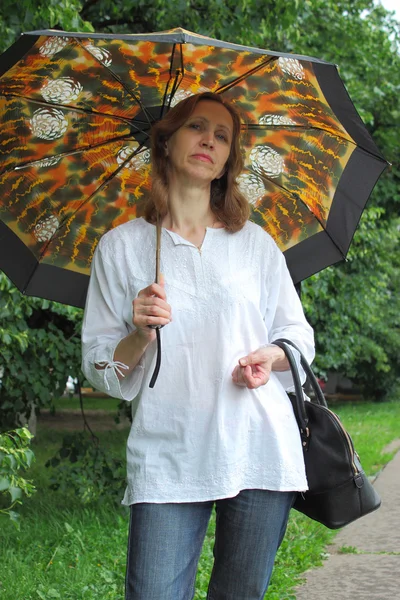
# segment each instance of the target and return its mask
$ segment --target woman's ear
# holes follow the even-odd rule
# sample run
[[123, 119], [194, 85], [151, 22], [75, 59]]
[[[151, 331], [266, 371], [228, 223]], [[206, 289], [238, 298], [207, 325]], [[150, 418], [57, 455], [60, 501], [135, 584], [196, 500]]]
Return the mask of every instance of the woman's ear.
[[168, 156], [168, 144], [166, 140], [164, 143], [165, 156]]

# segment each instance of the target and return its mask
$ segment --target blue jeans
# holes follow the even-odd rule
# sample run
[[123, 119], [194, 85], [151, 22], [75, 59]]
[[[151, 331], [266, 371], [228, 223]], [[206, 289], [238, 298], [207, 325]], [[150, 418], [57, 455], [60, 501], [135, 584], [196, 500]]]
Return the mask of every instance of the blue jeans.
[[142, 503], [132, 505], [128, 549], [126, 583], [126, 600], [189, 600], [193, 598], [197, 566], [214, 503], [216, 508], [216, 526], [214, 550], [214, 562], [207, 595], [207, 600], [262, 600], [268, 587], [276, 554], [284, 535], [290, 510], [295, 499], [295, 492], [279, 492], [255, 489], [242, 491], [236, 497], [207, 502], [154, 504]]

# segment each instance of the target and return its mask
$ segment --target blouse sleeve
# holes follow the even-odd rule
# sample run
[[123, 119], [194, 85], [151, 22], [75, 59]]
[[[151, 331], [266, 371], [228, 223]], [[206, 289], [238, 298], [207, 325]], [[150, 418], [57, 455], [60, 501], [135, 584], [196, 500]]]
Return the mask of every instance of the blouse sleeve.
[[[301, 350], [308, 362], [312, 362], [315, 355], [313, 330], [306, 319], [300, 299], [295, 288], [282, 253], [276, 248], [273, 262], [274, 266], [269, 279], [269, 297], [265, 319], [269, 334], [269, 344], [280, 338], [285, 338], [294, 342]], [[293, 387], [293, 380], [290, 370], [282, 372], [274, 372], [286, 391]], [[292, 348], [303, 384], [306, 376], [300, 364], [300, 354]]]
[[[129, 368], [122, 363], [114, 360], [114, 352], [120, 340], [128, 335], [129, 331], [123, 317], [123, 308], [126, 297], [126, 292], [120, 277], [113, 266], [102, 257], [101, 241], [94, 254], [82, 328], [82, 371], [87, 379], [95, 389], [102, 391], [113, 397], [131, 401], [136, 397], [140, 390], [144, 372], [144, 361], [143, 356], [135, 368], [126, 377], [123, 372]], [[117, 372], [123, 375], [122, 379], [118, 379]], [[96, 364], [104, 368], [96, 370]]]

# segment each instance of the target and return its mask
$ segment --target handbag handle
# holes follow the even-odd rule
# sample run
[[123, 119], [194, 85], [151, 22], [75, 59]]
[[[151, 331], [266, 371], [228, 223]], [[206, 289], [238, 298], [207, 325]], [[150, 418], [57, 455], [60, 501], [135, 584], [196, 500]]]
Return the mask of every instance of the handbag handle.
[[303, 446], [308, 446], [308, 438], [309, 434], [308, 425], [308, 418], [306, 413], [304, 395], [300, 377], [296, 362], [290, 346], [296, 349], [300, 355], [301, 364], [308, 378], [315, 395], [315, 402], [327, 408], [327, 404], [324, 395], [314, 374], [308, 362], [303, 354], [296, 344], [290, 340], [282, 338], [271, 342], [271, 343], [281, 348], [284, 352], [289, 363], [292, 374], [295, 389], [295, 393], [292, 404], [297, 423], [299, 427], [300, 433], [302, 438]]
[[[291, 346], [297, 350], [300, 356], [302, 366], [308, 378], [315, 395], [316, 403], [328, 408], [326, 400], [317, 379], [314, 374], [310, 365], [304, 355], [295, 343], [290, 340], [283, 338], [279, 339], [270, 343], [280, 346], [285, 352], [285, 349], [278, 342], [282, 342], [287, 345]], [[295, 364], [295, 370], [297, 370], [296, 362]]]

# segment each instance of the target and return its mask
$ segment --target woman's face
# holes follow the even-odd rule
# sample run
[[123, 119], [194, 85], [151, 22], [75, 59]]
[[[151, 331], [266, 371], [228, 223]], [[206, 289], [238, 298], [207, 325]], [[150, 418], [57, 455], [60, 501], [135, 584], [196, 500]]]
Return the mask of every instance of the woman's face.
[[179, 177], [188, 178], [192, 181], [209, 182], [224, 175], [225, 165], [230, 155], [233, 131], [233, 121], [229, 112], [223, 105], [211, 100], [201, 100], [196, 106], [192, 114], [187, 120], [169, 139], [166, 143], [166, 151], [174, 174]]

